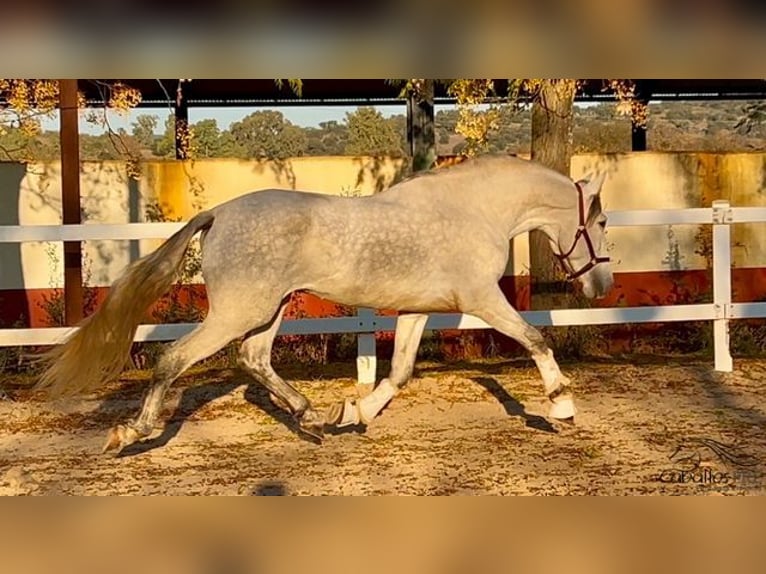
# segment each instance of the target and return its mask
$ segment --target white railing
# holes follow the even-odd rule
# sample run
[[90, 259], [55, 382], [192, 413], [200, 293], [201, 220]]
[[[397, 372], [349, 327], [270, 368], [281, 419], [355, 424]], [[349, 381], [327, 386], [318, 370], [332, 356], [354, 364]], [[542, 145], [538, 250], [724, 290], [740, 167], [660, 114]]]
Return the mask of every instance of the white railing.
[[[536, 326], [564, 326], [686, 321], [712, 321], [714, 326], [715, 370], [731, 371], [733, 367], [729, 344], [729, 320], [766, 317], [766, 303], [731, 303], [731, 224], [742, 223], [766, 222], [766, 208], [752, 207], [731, 207], [727, 201], [716, 201], [711, 208], [694, 208], [678, 210], [645, 210], [608, 212], [610, 227], [692, 224], [711, 224], [713, 228], [713, 303], [656, 306], [574, 309], [521, 312], [525, 319]], [[29, 226], [0, 226], [0, 244], [39, 241], [129, 240], [165, 238], [182, 227], [184, 223], [134, 223], [124, 224], [45, 225]], [[356, 316], [327, 318], [284, 320], [279, 331], [279, 335], [349, 333], [358, 333], [358, 352], [357, 367], [359, 383], [375, 382], [377, 358], [374, 332], [395, 330], [396, 316], [378, 316], [373, 310], [359, 309]], [[59, 342], [75, 328], [0, 329], [0, 346], [48, 345]], [[163, 341], [174, 340], [191, 331], [196, 324], [177, 324], [140, 325], [136, 334], [135, 341]], [[475, 317], [463, 314], [432, 314], [426, 326], [429, 330], [452, 329], [486, 329], [492, 327]]]

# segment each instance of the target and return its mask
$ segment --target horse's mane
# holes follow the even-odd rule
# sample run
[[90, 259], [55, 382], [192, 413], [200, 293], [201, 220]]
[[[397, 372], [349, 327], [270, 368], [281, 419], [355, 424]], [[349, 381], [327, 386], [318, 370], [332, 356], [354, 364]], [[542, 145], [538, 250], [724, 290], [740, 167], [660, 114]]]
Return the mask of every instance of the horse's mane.
[[443, 176], [446, 172], [464, 171], [470, 169], [474, 169], [477, 165], [506, 160], [511, 159], [516, 159], [526, 161], [514, 154], [506, 153], [493, 153], [474, 157], [464, 156], [460, 155], [456, 156], [449, 156], [437, 161], [434, 166], [428, 169], [412, 173], [400, 180], [399, 184], [417, 179], [438, 176]]

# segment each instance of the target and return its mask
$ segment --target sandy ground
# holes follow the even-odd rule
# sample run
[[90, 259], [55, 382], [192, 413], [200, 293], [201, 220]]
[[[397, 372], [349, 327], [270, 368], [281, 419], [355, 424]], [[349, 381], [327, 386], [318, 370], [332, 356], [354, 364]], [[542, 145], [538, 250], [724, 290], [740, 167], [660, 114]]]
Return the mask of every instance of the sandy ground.
[[[0, 401], [0, 494], [73, 495], [174, 494], [236, 495], [481, 494], [521, 495], [538, 494], [764, 494], [766, 487], [766, 361], [737, 360], [732, 374], [716, 374], [709, 360], [654, 357], [633, 357], [617, 360], [569, 363], [562, 366], [575, 384], [579, 411], [575, 425], [547, 422], [541, 384], [529, 361], [484, 361], [456, 364], [419, 363], [415, 378], [370, 427], [329, 435], [318, 445], [297, 433], [291, 420], [272, 406], [263, 390], [237, 369], [199, 369], [188, 372], [170, 391], [164, 413], [164, 424], [151, 439], [115, 455], [99, 454], [108, 428], [135, 413], [148, 373], [135, 372], [93, 396], [53, 407], [23, 389], [18, 380], [3, 379], [5, 395]], [[356, 392], [351, 364], [283, 369], [279, 370], [321, 408]]]

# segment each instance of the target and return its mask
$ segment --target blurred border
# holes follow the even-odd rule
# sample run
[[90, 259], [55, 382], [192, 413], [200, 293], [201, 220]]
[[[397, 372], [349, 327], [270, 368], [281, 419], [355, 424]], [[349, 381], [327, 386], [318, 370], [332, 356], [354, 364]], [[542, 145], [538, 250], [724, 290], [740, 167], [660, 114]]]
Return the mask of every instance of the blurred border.
[[136, 0], [81, 0], [74, 4], [45, 0], [9, 1], [0, 20], [0, 49], [13, 57], [2, 58], [3, 77], [134, 77], [178, 75], [193, 77], [390, 77], [405, 75], [506, 77], [557, 76], [596, 77], [764, 77], [764, 3], [741, 0], [622, 0], [617, 4], [609, 0], [508, 0], [444, 0], [440, 2], [392, 0], [357, 3], [263, 0], [257, 3], [225, 0], [216, 3]]
[[559, 571], [597, 574], [660, 568], [664, 570], [758, 572], [762, 536], [756, 501], [687, 498], [539, 499], [374, 497], [365, 499], [336, 498], [200, 499], [158, 497], [123, 499], [4, 499], [0, 524], [3, 572], [26, 574], [84, 572], [163, 574], [328, 571], [340, 574], [347, 572], [441, 574]]

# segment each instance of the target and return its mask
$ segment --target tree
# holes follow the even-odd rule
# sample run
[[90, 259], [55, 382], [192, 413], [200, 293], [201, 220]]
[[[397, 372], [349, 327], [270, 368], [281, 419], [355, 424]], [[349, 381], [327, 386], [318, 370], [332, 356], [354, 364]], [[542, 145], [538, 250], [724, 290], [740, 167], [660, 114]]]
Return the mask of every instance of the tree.
[[60, 144], [58, 132], [42, 132], [34, 134], [27, 133], [23, 130], [15, 126], [11, 126], [0, 129], [0, 161], [15, 161], [19, 162], [40, 161], [48, 161], [60, 158]]
[[219, 155], [216, 157], [227, 158], [237, 158], [244, 157], [245, 153], [240, 145], [229, 130], [225, 130], [221, 132], [218, 142], [218, 151]]
[[[531, 154], [532, 159], [569, 177], [571, 159], [573, 148], [573, 111], [576, 83], [574, 79], [541, 80], [537, 88], [538, 92], [532, 107]], [[532, 230], [529, 235], [530, 253], [530, 270], [532, 278], [532, 308], [548, 308], [553, 299], [548, 294], [548, 287], [555, 282], [560, 275], [558, 260], [550, 249], [548, 237], [540, 230]]]
[[158, 121], [157, 115], [149, 115], [143, 114], [136, 117], [136, 121], [132, 125], [132, 135], [142, 147], [149, 150], [153, 150], [156, 137], [155, 131]]
[[508, 106], [502, 106], [497, 116], [497, 128], [487, 136], [489, 152], [529, 153], [531, 129], [530, 116], [528, 110], [518, 110]]
[[355, 112], [345, 114], [348, 128], [348, 141], [345, 147], [345, 153], [351, 155], [394, 156], [400, 156], [404, 154], [402, 138], [392, 123], [387, 122], [381, 113], [372, 106], [359, 107]]
[[499, 117], [502, 104], [493, 103], [485, 107], [485, 103], [489, 97], [494, 96], [494, 82], [490, 79], [455, 79], [448, 84], [447, 91], [451, 96], [455, 97], [457, 102], [458, 116], [455, 126], [455, 131], [465, 137], [465, 141], [462, 147], [461, 153], [472, 156], [490, 151], [489, 136], [499, 127]]
[[[80, 159], [83, 161], [115, 160], [124, 159], [124, 150], [118, 150], [114, 143], [110, 138], [120, 138], [119, 131], [114, 134], [100, 134], [96, 135], [86, 134], [80, 134]], [[131, 149], [134, 153], [139, 154], [137, 141], [133, 139], [134, 145]], [[118, 145], [124, 145], [124, 136], [120, 140]]]
[[396, 148], [401, 154], [405, 154], [408, 147], [407, 140], [407, 119], [405, 115], [401, 114], [396, 114], [385, 119], [385, 121], [398, 139], [397, 141]]
[[164, 131], [161, 137], [154, 140], [154, 144], [152, 150], [156, 156], [167, 158], [175, 158], [175, 118], [173, 114], [169, 114], [166, 118], [164, 126]]
[[191, 146], [193, 156], [201, 158], [222, 157], [221, 152], [221, 132], [215, 119], [205, 119], [196, 123], [191, 126], [192, 142]]
[[304, 155], [308, 145], [308, 139], [303, 130], [284, 118], [281, 112], [270, 110], [265, 110], [252, 113], [241, 120], [232, 124], [230, 131], [244, 158], [284, 159]]
[[0, 158], [4, 160], [27, 162], [35, 160], [46, 160], [60, 157], [60, 148], [57, 133], [43, 133], [41, 127], [41, 119], [51, 118], [59, 104], [59, 81], [42, 79], [0, 79]]
[[574, 147], [574, 153], [585, 153], [589, 152], [604, 153], [622, 153], [631, 151], [631, 124], [629, 120], [599, 120], [591, 118], [585, 118], [576, 122], [573, 135]]
[[307, 128], [306, 131], [308, 140], [307, 149], [307, 155], [343, 155], [348, 138], [348, 126], [342, 123], [332, 120], [319, 123], [319, 128]]

